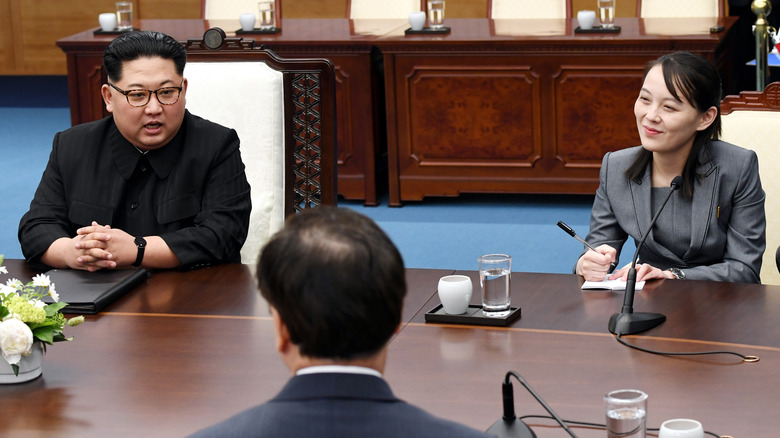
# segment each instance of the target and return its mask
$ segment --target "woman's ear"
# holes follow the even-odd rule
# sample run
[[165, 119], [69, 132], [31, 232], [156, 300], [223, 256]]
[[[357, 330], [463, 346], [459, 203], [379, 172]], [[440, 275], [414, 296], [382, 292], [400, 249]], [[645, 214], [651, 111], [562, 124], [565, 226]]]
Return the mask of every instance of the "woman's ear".
[[697, 131], [701, 131], [709, 127], [714, 121], [718, 114], [718, 110], [715, 106], [711, 106], [708, 110], [701, 114], [698, 127], [697, 125]]

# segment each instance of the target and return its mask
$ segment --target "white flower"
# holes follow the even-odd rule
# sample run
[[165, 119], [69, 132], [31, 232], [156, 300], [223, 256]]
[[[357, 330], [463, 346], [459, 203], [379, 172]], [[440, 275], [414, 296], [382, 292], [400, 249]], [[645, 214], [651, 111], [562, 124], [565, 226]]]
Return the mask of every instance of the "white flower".
[[33, 278], [32, 283], [33, 281], [33, 286], [38, 287], [46, 287], [50, 286], [51, 282], [49, 276], [45, 274], [38, 274]]
[[6, 285], [8, 287], [14, 288], [15, 291], [22, 290], [24, 286], [24, 284], [19, 280], [15, 278], [10, 278], [12, 279], [7, 280]]
[[49, 290], [49, 294], [55, 303], [59, 301], [59, 296], [57, 292], [55, 290], [55, 284], [51, 282]]
[[33, 342], [33, 334], [29, 327], [23, 322], [14, 318], [0, 322], [0, 349], [4, 358], [9, 364], [18, 365], [22, 355], [29, 355], [31, 351]]
[[16, 293], [17, 291], [18, 290], [14, 287], [9, 285], [0, 285], [0, 294], [5, 294]]
[[8, 272], [6, 267], [4, 266], [0, 266], [0, 273], [7, 274]]

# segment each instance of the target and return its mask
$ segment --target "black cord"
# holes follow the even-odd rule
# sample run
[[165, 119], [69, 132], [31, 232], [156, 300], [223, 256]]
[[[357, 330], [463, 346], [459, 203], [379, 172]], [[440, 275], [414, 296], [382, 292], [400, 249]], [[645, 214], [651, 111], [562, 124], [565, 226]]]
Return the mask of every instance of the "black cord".
[[[568, 425], [578, 427], [586, 427], [604, 429], [606, 430], [606, 425], [604, 424], [586, 422], [571, 420], [563, 419], [562, 421]], [[542, 419], [551, 420], [555, 421], [555, 418], [551, 416], [539, 415], [526, 415], [517, 418], [523, 420], [530, 418]], [[704, 431], [705, 434], [712, 436], [716, 438], [720, 438], [720, 435], [708, 431]], [[647, 428], [646, 430], [649, 432], [657, 432], [661, 429], [657, 428]]]
[[757, 362], [761, 359], [757, 356], [745, 355], [736, 352], [726, 351], [714, 351], [692, 352], [666, 352], [649, 349], [630, 344], [621, 338], [622, 334], [617, 334], [616, 337], [617, 341], [626, 346], [634, 349], [652, 354], [674, 356], [689, 356], [722, 354], [733, 355], [740, 357], [744, 363], [750, 363]]

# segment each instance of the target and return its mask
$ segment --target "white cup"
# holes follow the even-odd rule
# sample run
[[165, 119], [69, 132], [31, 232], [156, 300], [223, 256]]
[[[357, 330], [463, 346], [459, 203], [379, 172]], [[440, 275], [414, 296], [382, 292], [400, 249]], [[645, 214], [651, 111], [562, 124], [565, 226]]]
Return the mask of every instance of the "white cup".
[[584, 30], [588, 30], [593, 28], [595, 22], [596, 16], [595, 11], [591, 10], [581, 10], [583, 11], [578, 11], [577, 16], [578, 23], [580, 28]]
[[239, 21], [241, 25], [243, 31], [252, 31], [254, 28], [256, 17], [254, 13], [242, 13], [239, 17]]
[[441, 278], [438, 284], [438, 295], [446, 313], [451, 314], [461, 314], [465, 313], [471, 300], [473, 288], [471, 278], [464, 275], [449, 275]]
[[99, 21], [102, 31], [107, 31], [105, 32], [116, 30], [117, 20], [116, 14], [112, 12], [113, 13], [101, 13], [99, 16]]
[[416, 11], [418, 12], [413, 12], [409, 14], [409, 23], [412, 30], [418, 31], [422, 30], [425, 24], [426, 18], [426, 14], [422, 11]]
[[662, 424], [659, 431], [659, 438], [704, 438], [704, 431], [701, 423], [695, 420], [689, 419], [672, 419], [664, 422]]

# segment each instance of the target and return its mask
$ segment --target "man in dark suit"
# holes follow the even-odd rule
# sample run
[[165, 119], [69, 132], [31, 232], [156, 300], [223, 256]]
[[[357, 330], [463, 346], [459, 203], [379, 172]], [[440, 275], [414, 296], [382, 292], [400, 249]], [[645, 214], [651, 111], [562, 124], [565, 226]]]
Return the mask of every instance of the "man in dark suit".
[[404, 264], [399, 252], [390, 240], [372, 220], [348, 209], [320, 207], [297, 214], [264, 247], [256, 270], [260, 291], [269, 304], [276, 333], [276, 348], [294, 376], [276, 397], [265, 403], [200, 432], [194, 437], [247, 437], [256, 436], [279, 437], [481, 437], [485, 434], [433, 416], [396, 398], [380, 374], [384, 371], [389, 340], [398, 329], [406, 290]]
[[183, 75], [187, 55], [182, 45], [169, 36], [158, 32], [127, 32], [113, 40], [104, 52], [103, 65], [108, 81], [100, 88], [109, 117], [74, 127], [56, 134], [50, 158], [29, 210], [20, 221], [19, 238], [27, 262], [40, 269], [48, 267], [90, 270], [121, 268], [133, 265], [151, 268], [187, 268], [219, 263], [240, 262], [240, 250], [246, 238], [251, 207], [250, 191], [239, 152], [239, 140], [235, 131], [192, 115], [185, 109], [187, 82]]

